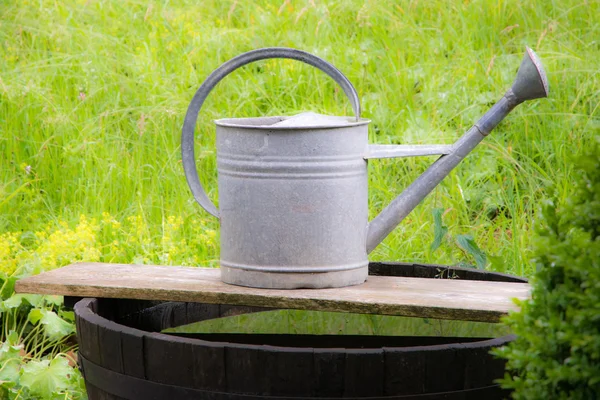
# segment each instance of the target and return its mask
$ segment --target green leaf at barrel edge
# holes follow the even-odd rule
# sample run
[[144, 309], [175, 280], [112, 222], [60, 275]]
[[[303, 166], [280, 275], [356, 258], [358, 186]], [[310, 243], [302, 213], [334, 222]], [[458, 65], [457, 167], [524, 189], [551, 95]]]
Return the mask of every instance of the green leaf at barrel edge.
[[68, 322], [69, 322], [73, 323], [75, 320], [75, 315], [73, 311], [68, 311], [63, 309], [59, 309], [58, 311], [58, 315], [63, 319]]
[[431, 251], [434, 251], [439, 248], [442, 243], [443, 239], [448, 232], [448, 228], [443, 225], [442, 216], [445, 210], [442, 208], [436, 208], [432, 211], [434, 219], [434, 239], [431, 245]]
[[74, 333], [74, 325], [59, 317], [55, 312], [48, 310], [36, 308], [29, 311], [28, 320], [34, 325], [41, 323], [44, 327], [45, 335], [51, 340], [58, 340], [70, 334]]
[[30, 361], [22, 368], [22, 372], [20, 380], [21, 385], [28, 388], [32, 394], [39, 396], [42, 399], [51, 399], [54, 393], [68, 389], [70, 385], [70, 377], [74, 372], [73, 368], [69, 366], [67, 358], [62, 355], [57, 355], [54, 359], [50, 360]]
[[475, 242], [473, 237], [470, 235], [464, 234], [466, 235], [457, 235], [456, 238], [458, 244], [463, 250], [469, 254], [474, 257], [478, 269], [485, 269], [487, 262], [487, 258], [485, 253], [481, 250], [479, 248]]

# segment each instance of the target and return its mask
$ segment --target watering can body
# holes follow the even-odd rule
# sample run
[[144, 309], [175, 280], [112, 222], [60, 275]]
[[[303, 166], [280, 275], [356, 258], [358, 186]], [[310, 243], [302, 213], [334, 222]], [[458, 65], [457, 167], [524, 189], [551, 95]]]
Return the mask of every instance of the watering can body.
[[[368, 255], [448, 174], [517, 105], [524, 101], [548, 96], [548, 83], [540, 62], [534, 52], [528, 49], [512, 86], [500, 100], [453, 145], [368, 145], [368, 120], [360, 118], [360, 106], [356, 90], [344, 75], [329, 63], [308, 53], [293, 49], [268, 48], [251, 51], [229, 60], [209, 75], [194, 96], [187, 111], [182, 132], [182, 159], [187, 181], [196, 200], [206, 211], [220, 219], [222, 281], [249, 287], [285, 289], [341, 287], [363, 283], [368, 275]], [[231, 118], [216, 120], [217, 165], [220, 210], [213, 204], [200, 183], [194, 157], [194, 131], [199, 111], [211, 90], [228, 74], [248, 63], [269, 58], [290, 58], [317, 67], [336, 81], [350, 100], [355, 117], [317, 117], [310, 121], [288, 117]], [[428, 155], [442, 156], [399, 195], [372, 221], [368, 221], [367, 159]]]
[[367, 138], [368, 119], [344, 123], [337, 126], [283, 127], [276, 126], [282, 117], [244, 119], [223, 119], [217, 121], [217, 158], [221, 232], [221, 258], [222, 278], [224, 282], [254, 287], [291, 288], [305, 287], [312, 288], [346, 286], [364, 282], [368, 273], [368, 259], [365, 245], [368, 220], [367, 162], [364, 157], [368, 149]]

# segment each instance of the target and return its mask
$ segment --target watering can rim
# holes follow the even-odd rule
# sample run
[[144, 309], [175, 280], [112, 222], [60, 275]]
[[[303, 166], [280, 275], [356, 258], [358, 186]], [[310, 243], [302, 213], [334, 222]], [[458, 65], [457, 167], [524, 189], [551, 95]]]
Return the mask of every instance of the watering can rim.
[[[369, 124], [372, 120], [365, 118], [359, 118], [358, 122], [354, 116], [342, 116], [342, 118], [348, 118], [346, 122], [338, 124], [329, 124], [325, 125], [321, 124], [298, 126], [273, 126], [271, 125], [294, 116], [270, 116], [266, 117], [256, 117], [234, 118], [222, 118], [213, 121], [218, 126], [225, 127], [264, 130], [276, 130], [280, 131], [289, 130], [326, 129], [333, 129], [360, 126]], [[252, 123], [260, 121], [261, 119], [267, 123], [256, 124]]]

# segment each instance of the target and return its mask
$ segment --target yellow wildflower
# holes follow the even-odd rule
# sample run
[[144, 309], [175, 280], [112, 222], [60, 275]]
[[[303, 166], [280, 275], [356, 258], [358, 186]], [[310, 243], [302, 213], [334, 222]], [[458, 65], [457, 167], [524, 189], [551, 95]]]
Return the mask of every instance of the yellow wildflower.
[[11, 232], [0, 235], [0, 271], [10, 276], [10, 275], [14, 273], [17, 268], [18, 264], [17, 259], [17, 254], [20, 247], [20, 244], [16, 233], [9, 233]]
[[95, 219], [88, 220], [84, 215], [81, 215], [78, 223], [74, 230], [69, 228], [68, 224], [64, 221], [59, 222], [60, 228], [50, 234], [44, 242], [42, 242], [36, 251], [40, 260], [41, 267], [46, 270], [57, 268], [74, 262], [83, 261], [99, 261], [101, 253], [97, 243], [96, 234], [98, 230], [98, 225]]

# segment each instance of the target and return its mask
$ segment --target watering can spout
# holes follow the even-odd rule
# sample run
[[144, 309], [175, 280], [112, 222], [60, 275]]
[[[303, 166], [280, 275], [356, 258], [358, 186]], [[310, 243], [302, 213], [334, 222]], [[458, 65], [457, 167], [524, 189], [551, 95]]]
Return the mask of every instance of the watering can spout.
[[369, 224], [367, 234], [367, 253], [369, 253], [389, 235], [392, 231], [477, 145], [519, 104], [525, 101], [540, 98], [547, 97], [549, 93], [548, 81], [539, 58], [530, 48], [526, 48], [526, 53], [519, 68], [513, 85], [499, 101], [452, 146], [452, 150], [443, 155], [395, 199], [376, 217]]

